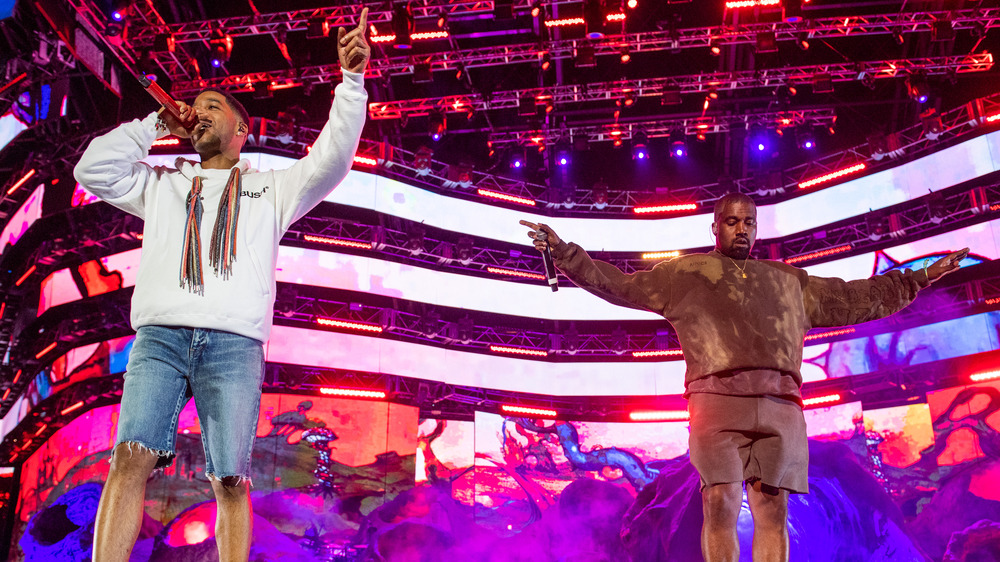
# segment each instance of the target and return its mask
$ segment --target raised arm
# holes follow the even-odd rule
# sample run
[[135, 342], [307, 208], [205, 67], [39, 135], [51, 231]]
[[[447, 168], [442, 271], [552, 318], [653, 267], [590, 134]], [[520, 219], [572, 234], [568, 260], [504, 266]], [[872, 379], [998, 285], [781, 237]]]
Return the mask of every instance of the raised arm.
[[813, 327], [830, 327], [857, 324], [886, 317], [909, 305], [917, 296], [918, 291], [943, 276], [959, 268], [959, 263], [970, 252], [967, 248], [948, 255], [928, 267], [912, 271], [901, 272], [896, 270], [864, 280], [846, 281], [836, 278], [809, 277], [803, 291], [804, 304]]
[[358, 26], [349, 32], [342, 28], [338, 30], [338, 52], [342, 73], [342, 82], [336, 87], [328, 121], [323, 128], [307, 155], [285, 170], [275, 172], [278, 182], [277, 195], [282, 231], [286, 230], [295, 222], [320, 202], [344, 179], [351, 168], [367, 113], [367, 93], [364, 88], [364, 74], [371, 52], [366, 39], [368, 9], [364, 8], [361, 13]]
[[[665, 262], [650, 270], [627, 274], [608, 263], [592, 259], [580, 246], [562, 241], [552, 228], [544, 224], [537, 224], [522, 220], [520, 224], [531, 229], [527, 236], [533, 239], [536, 249], [543, 252], [546, 247], [550, 248], [557, 268], [578, 286], [616, 305], [648, 310], [662, 315], [669, 301], [669, 281]], [[539, 238], [538, 233], [545, 233], [545, 241]]]

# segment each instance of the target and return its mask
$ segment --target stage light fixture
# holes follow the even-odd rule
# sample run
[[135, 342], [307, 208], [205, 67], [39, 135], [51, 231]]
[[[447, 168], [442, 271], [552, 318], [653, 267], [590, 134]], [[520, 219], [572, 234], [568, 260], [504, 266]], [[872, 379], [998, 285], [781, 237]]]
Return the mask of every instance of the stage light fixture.
[[637, 422], [688, 421], [689, 415], [686, 410], [678, 410], [676, 411], [633, 411], [629, 413], [629, 420]]
[[519, 414], [523, 416], [533, 417], [540, 417], [555, 418], [558, 413], [554, 410], [535, 408], [531, 408], [509, 405], [501, 405], [501, 411], [508, 413]]
[[624, 45], [619, 48], [620, 54], [620, 60], [622, 64], [628, 64], [631, 60], [630, 50], [628, 45]]
[[673, 131], [670, 136], [670, 155], [674, 158], [682, 158], [688, 155], [688, 150], [684, 131]]
[[158, 52], [168, 52], [173, 53], [176, 49], [176, 44], [175, 37], [170, 33], [164, 33], [158, 34], [154, 37], [153, 47], [153, 51]]
[[661, 105], [665, 106], [670, 105], [679, 105], [683, 103], [680, 88], [672, 87], [668, 87], [663, 90], [660, 101]]
[[624, 107], [629, 107], [635, 103], [635, 96], [634, 92], [631, 89], [623, 91], [623, 97], [620, 101], [620, 105]]
[[527, 162], [525, 149], [521, 147], [517, 147], [512, 149], [510, 154], [509, 167], [516, 170], [524, 169]]
[[812, 83], [813, 93], [817, 94], [824, 93], [832, 93], [834, 90], [832, 79], [832, 75], [828, 73], [818, 73], [812, 77]]
[[306, 35], [307, 39], [321, 39], [329, 36], [329, 21], [324, 17], [315, 17], [309, 19], [307, 25], [307, 30]]
[[397, 49], [410, 49], [412, 46], [412, 39], [411, 35], [415, 30], [415, 20], [412, 8], [409, 1], [404, 2], [398, 2], [393, 5], [390, 25], [394, 35], [394, 47]]
[[432, 140], [439, 141], [444, 137], [447, 127], [445, 114], [437, 111], [428, 116], [428, 132]]
[[638, 0], [627, 0], [627, 4], [626, 4], [629, 9], [634, 9], [636, 8], [638, 4]]
[[569, 150], [564, 148], [560, 148], [555, 151], [554, 161], [556, 166], [563, 167], [568, 166], [571, 162], [571, 154]]
[[901, 30], [897, 28], [892, 31], [893, 39], [897, 45], [903, 45], [904, 41], [904, 37]]
[[710, 53], [714, 56], [718, 56], [721, 54], [722, 48], [721, 44], [718, 38], [712, 38], [709, 45], [710, 49]]
[[866, 169], [866, 164], [862, 162], [837, 171], [822, 175], [818, 177], [799, 183], [797, 188], [802, 189], [812, 187], [819, 184], [829, 182], [844, 176], [852, 174]]
[[944, 132], [944, 128], [940, 113], [939, 113], [932, 107], [921, 113], [920, 117], [923, 127], [923, 133], [926, 139], [931, 140], [935, 140]]
[[542, 6], [540, 0], [535, 0], [532, 4], [531, 11], [531, 15], [533, 18], [537, 18], [541, 15], [542, 11]]
[[807, 150], [813, 150], [816, 146], [816, 138], [811, 130], [803, 128], [797, 132], [797, 142], [800, 149]]
[[925, 73], [917, 71], [906, 78], [906, 86], [908, 95], [917, 102], [922, 104], [927, 102], [930, 98], [930, 89]]
[[544, 110], [546, 114], [548, 114], [554, 111], [554, 103], [552, 99], [550, 98], [551, 99], [546, 99], [544, 103]]
[[718, 99], [719, 95], [717, 87], [713, 85], [714, 86], [709, 86], [708, 90], [707, 91], [707, 97], [712, 100], [714, 100]]
[[601, 180], [595, 183], [591, 192], [591, 197], [594, 207], [599, 210], [606, 208], [608, 201], [608, 187], [607, 183]]
[[632, 145], [632, 156], [633, 160], [644, 161], [648, 159], [649, 153], [647, 146], [648, 140], [648, 136], [643, 132], [638, 132], [633, 136]]
[[412, 256], [418, 256], [423, 253], [425, 244], [425, 231], [423, 227], [418, 225], [413, 228], [407, 235], [406, 248]]
[[[474, 240], [470, 237], [461, 235], [456, 246], [456, 256], [458, 260], [462, 265], [467, 266], [471, 264], [474, 254]], [[469, 320], [470, 324], [471, 326], [471, 320]], [[463, 343], [468, 343], [467, 341]]]
[[776, 40], [776, 34], [772, 31], [763, 31], [756, 34], [756, 53], [772, 53], [778, 51]]
[[810, 47], [809, 36], [807, 32], [799, 32], [796, 37], [796, 44], [800, 50], [805, 51], [809, 50]]
[[839, 402], [843, 399], [842, 395], [838, 393], [825, 395], [807, 398], [803, 399], [803, 406], [808, 407], [818, 405], [827, 405]]
[[803, 21], [802, 0], [782, 0], [782, 16], [784, 21], [788, 23], [798, 23]]
[[438, 12], [438, 17], [436, 22], [439, 29], [445, 29], [448, 24], [448, 16], [446, 11], [442, 7]]
[[586, 27], [586, 36], [591, 39], [599, 39], [604, 37], [604, 25], [606, 20], [601, 1], [599, 0], [585, 0], [583, 11], [583, 17]]
[[542, 71], [546, 71], [550, 68], [551, 64], [551, 53], [547, 52], [539, 52], [540, 66]]
[[537, 115], [537, 104], [534, 96], [529, 94], [520, 96], [518, 102], [518, 117], [529, 117]]
[[211, 37], [209, 41], [211, 52], [210, 64], [215, 68], [219, 68], [229, 61], [233, 48], [234, 43], [232, 36], [218, 28], [214, 28], [211, 33]]

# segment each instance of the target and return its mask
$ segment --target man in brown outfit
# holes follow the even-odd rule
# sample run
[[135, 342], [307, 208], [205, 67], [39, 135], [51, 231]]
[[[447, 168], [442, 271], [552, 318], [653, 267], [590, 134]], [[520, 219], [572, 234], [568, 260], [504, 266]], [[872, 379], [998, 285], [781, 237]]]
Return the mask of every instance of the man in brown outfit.
[[[691, 461], [701, 477], [704, 519], [701, 543], [706, 562], [739, 560], [737, 521], [745, 488], [754, 524], [753, 559], [757, 561], [788, 560], [787, 506], [789, 493], [808, 493], [808, 447], [800, 391], [802, 380], [800, 372], [804, 337], [810, 328], [850, 325], [883, 318], [909, 305], [920, 289], [957, 268], [969, 249], [954, 252], [917, 272], [892, 271], [866, 280], [848, 281], [810, 276], [803, 270], [778, 261], [750, 259], [756, 235], [756, 205], [744, 194], [730, 193], [715, 204], [712, 230], [717, 246], [709, 253], [686, 255], [657, 264], [650, 270], [627, 274], [607, 263], [592, 260], [579, 245], [563, 242], [549, 226], [522, 221], [541, 252], [549, 245], [557, 268], [580, 287], [615, 304], [649, 310], [665, 317], [676, 329], [686, 360], [685, 395], [689, 399]], [[547, 235], [546, 241], [535, 238], [540, 231]]]

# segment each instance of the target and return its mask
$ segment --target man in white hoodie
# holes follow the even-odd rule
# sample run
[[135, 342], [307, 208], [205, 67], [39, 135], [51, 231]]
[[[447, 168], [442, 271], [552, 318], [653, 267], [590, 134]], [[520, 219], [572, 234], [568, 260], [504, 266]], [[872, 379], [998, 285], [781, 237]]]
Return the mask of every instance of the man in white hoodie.
[[[140, 530], [146, 481], [154, 468], [169, 466], [174, 456], [178, 415], [191, 395], [196, 401], [206, 459], [206, 470], [218, 503], [216, 538], [221, 561], [249, 559], [252, 513], [249, 496], [250, 462], [258, 416], [264, 367], [263, 343], [269, 338], [276, 287], [274, 274], [279, 241], [290, 226], [326, 197], [350, 170], [366, 116], [367, 96], [362, 79], [371, 53], [365, 38], [367, 9], [363, 9], [357, 29], [338, 29], [338, 53], [344, 79], [336, 88], [329, 119], [307, 155], [285, 170], [256, 172], [239, 156], [249, 127], [247, 111], [231, 96], [218, 90], [204, 90], [191, 106], [180, 102], [181, 120], [162, 110], [125, 124], [91, 142], [74, 172], [83, 187], [112, 205], [144, 219], [143, 248], [132, 302], [131, 323], [137, 333], [127, 366], [116, 443], [97, 517], [93, 554], [96, 562], [127, 560]], [[190, 139], [201, 163], [178, 159], [175, 168], [150, 166], [142, 162], [154, 140], [169, 133]], [[202, 236], [202, 217], [215, 222], [210, 236]]]

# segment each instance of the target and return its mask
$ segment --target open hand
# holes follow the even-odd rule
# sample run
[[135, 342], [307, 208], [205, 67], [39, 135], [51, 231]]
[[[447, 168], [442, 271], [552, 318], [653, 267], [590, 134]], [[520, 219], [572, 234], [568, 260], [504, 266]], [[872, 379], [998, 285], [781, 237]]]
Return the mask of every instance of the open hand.
[[934, 281], [947, 274], [960, 268], [960, 262], [969, 254], [970, 248], [965, 248], [951, 253], [935, 262], [926, 269], [927, 276], [930, 281]]
[[342, 70], [358, 73], [364, 73], [370, 57], [370, 48], [366, 40], [368, 8], [363, 8], [360, 17], [359, 25], [348, 33], [343, 26], [338, 29], [338, 39], [337, 43], [339, 60]]
[[[544, 252], [547, 247], [554, 247], [561, 244], [561, 240], [551, 227], [541, 223], [537, 224], [524, 220], [520, 220], [519, 224], [527, 227], [532, 230], [527, 233], [528, 237], [533, 239], [535, 248], [540, 252]], [[539, 239], [539, 234], [545, 234], [544, 239]]]

